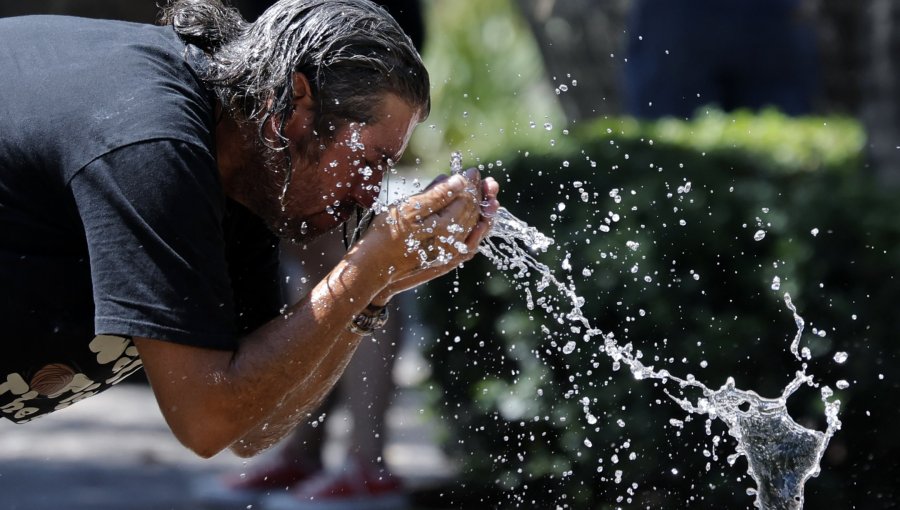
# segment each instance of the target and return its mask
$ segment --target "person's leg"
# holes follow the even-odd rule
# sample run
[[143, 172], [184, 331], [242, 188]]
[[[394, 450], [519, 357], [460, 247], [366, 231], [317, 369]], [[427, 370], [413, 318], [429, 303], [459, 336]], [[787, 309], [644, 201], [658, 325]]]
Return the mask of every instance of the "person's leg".
[[378, 332], [370, 338], [364, 339], [353, 358], [342, 381], [340, 390], [344, 401], [347, 402], [353, 425], [348, 453], [363, 462], [380, 468], [385, 462], [383, 455], [386, 438], [385, 418], [394, 393], [393, 369], [395, 357], [401, 342], [402, 328], [403, 323], [400, 311], [395, 305], [390, 310], [390, 318], [384, 330]]
[[717, 61], [722, 41], [717, 36], [716, 25], [709, 23], [711, 6], [719, 0], [693, 0], [689, 2], [670, 0], [635, 0], [628, 18], [627, 41], [627, 61], [623, 65], [623, 98], [626, 113], [642, 118], [653, 119], [663, 117], [690, 118], [700, 106], [720, 103], [721, 95], [717, 80]]
[[813, 21], [796, 10], [778, 10], [762, 12], [754, 11], [754, 16], [745, 21], [750, 31], [745, 40], [747, 58], [738, 64], [738, 105], [756, 109], [775, 107], [788, 115], [799, 115], [808, 114], [812, 111], [818, 83], [818, 54], [817, 37]]
[[[337, 389], [330, 398], [347, 405], [352, 426], [348, 440], [346, 461], [337, 469], [321, 471], [309, 479], [296, 485], [294, 490], [288, 493], [276, 493], [265, 499], [263, 508], [274, 510], [292, 510], [312, 504], [345, 509], [400, 509], [408, 506], [400, 480], [390, 474], [385, 465], [384, 450], [386, 439], [385, 416], [393, 395], [394, 387], [392, 374], [395, 355], [401, 340], [402, 318], [396, 307], [392, 307], [386, 329], [363, 339], [342, 377]], [[322, 266], [331, 267], [344, 252], [338, 236], [332, 236], [330, 243], [310, 247], [303, 258], [311, 273], [315, 271], [319, 256], [323, 257]], [[309, 428], [305, 426], [284, 443], [281, 458], [290, 462], [292, 455], [301, 460], [317, 445], [321, 446], [322, 441], [314, 442], [308, 434]], [[324, 422], [317, 430], [321, 435]]]
[[[403, 318], [395, 306], [391, 307], [389, 320], [384, 329], [363, 340], [341, 379], [337, 390], [329, 396], [328, 403], [321, 412], [331, 412], [338, 401], [347, 405], [352, 425], [347, 453], [363, 464], [381, 470], [384, 462], [383, 455], [385, 440], [385, 415], [390, 404], [394, 389], [392, 374], [395, 356], [401, 341]], [[316, 281], [343, 256], [344, 250], [340, 235], [333, 234], [306, 247], [285, 247], [283, 256], [288, 274], [287, 286], [290, 293], [289, 298], [294, 301], [305, 295], [312, 282]], [[324, 441], [324, 423], [315, 428], [305, 424], [299, 427], [281, 447], [280, 458], [287, 460], [295, 459], [301, 462], [310, 462], [314, 454], [319, 457]]]

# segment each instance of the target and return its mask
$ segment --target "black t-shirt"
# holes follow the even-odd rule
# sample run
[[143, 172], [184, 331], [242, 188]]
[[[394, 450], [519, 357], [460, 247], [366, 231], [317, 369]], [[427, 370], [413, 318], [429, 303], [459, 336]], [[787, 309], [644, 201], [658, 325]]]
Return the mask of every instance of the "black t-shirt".
[[146, 337], [212, 349], [235, 349], [239, 335], [275, 315], [282, 303], [277, 284], [277, 241], [258, 219], [223, 194], [215, 159], [213, 97], [197, 75], [205, 61], [198, 49], [183, 44], [169, 27], [51, 16], [0, 19], [0, 416], [19, 423], [63, 407], [103, 390], [141, 367], [131, 337]]

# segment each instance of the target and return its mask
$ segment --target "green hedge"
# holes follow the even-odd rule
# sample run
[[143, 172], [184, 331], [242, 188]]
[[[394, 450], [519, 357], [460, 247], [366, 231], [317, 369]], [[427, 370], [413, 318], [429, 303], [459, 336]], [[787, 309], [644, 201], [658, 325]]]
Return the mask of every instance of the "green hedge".
[[[574, 284], [586, 301], [584, 312], [596, 327], [615, 333], [620, 343], [632, 342], [653, 365], [679, 375], [693, 374], [714, 389], [732, 375], [739, 387], [776, 397], [800, 366], [787, 351], [796, 330], [781, 296], [788, 291], [808, 325], [803, 343], [812, 349], [811, 372], [829, 385], [846, 378], [852, 386], [840, 392], [844, 429], [834, 438], [822, 464], [822, 474], [806, 485], [807, 508], [885, 508], [896, 499], [897, 461], [886, 454], [900, 445], [893, 428], [896, 417], [898, 328], [900, 209], [894, 195], [871, 182], [863, 164], [864, 137], [856, 122], [838, 118], [789, 119], [771, 111], [762, 114], [709, 112], [697, 121], [644, 123], [623, 119], [602, 121], [560, 138], [549, 154], [535, 150], [496, 155], [502, 165], [486, 170], [501, 181], [503, 202], [513, 213], [555, 238], [557, 244], [538, 258]], [[735, 449], [721, 422], [711, 429], [725, 440], [709, 458], [713, 443], [697, 416], [682, 427], [669, 421], [686, 417], [654, 381], [637, 381], [625, 370], [613, 371], [597, 340], [586, 343], [538, 307], [526, 308], [525, 287], [537, 298], [534, 278], [514, 278], [479, 256], [455, 274], [430, 284], [420, 306], [437, 334], [428, 351], [434, 374], [427, 383], [447, 432], [447, 447], [461, 461], [465, 483], [509, 489], [497, 499], [485, 498], [485, 505], [531, 508], [750, 508], [744, 458], [732, 467], [724, 460]], [[790, 399], [789, 408], [799, 423], [825, 430], [818, 392], [809, 388]], [[850, 360], [840, 366], [831, 359], [836, 351], [848, 351]], [[578, 349], [567, 356], [560, 347], [574, 338]], [[584, 411], [584, 398], [598, 423], [589, 426]], [[780, 290], [772, 290], [773, 277], [780, 277]], [[753, 240], [758, 229], [766, 232], [764, 240]], [[567, 256], [573, 269], [561, 268]]]

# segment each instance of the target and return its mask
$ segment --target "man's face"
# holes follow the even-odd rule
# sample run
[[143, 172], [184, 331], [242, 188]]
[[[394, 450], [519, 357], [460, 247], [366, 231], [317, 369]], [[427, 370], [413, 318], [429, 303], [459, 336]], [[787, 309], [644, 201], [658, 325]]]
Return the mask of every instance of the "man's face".
[[[279, 236], [296, 241], [303, 241], [330, 231], [345, 222], [357, 206], [370, 208], [377, 198], [385, 174], [404, 152], [414, 128], [420, 120], [420, 111], [389, 92], [384, 97], [373, 122], [366, 124], [350, 123], [336, 129], [331, 136], [304, 135], [304, 130], [287, 128], [285, 132], [290, 142], [289, 148], [293, 173], [279, 211], [274, 211], [275, 218], [269, 218], [270, 226]], [[277, 160], [267, 164], [279, 164]]]

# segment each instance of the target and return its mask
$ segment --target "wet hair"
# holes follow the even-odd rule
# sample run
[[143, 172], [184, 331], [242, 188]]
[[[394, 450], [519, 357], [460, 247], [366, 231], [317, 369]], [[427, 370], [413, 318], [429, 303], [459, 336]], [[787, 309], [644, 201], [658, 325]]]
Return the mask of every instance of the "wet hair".
[[237, 10], [217, 0], [172, 0], [163, 10], [160, 23], [171, 25], [182, 40], [196, 46], [207, 54], [210, 62], [203, 76], [225, 108], [239, 119], [257, 122], [261, 141], [270, 147], [272, 142], [264, 139], [261, 127], [274, 118], [282, 145], [287, 142], [283, 132], [284, 125], [291, 110], [294, 92], [292, 74], [299, 71], [307, 77], [317, 109], [315, 128], [320, 135], [329, 136], [329, 131], [350, 122], [371, 122], [385, 92], [393, 92], [413, 106], [421, 109], [423, 119], [430, 111], [429, 77], [423, 63], [411, 40], [385, 9], [367, 0], [280, 0], [268, 9], [253, 23], [246, 22]]

